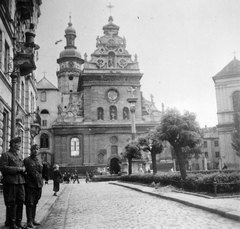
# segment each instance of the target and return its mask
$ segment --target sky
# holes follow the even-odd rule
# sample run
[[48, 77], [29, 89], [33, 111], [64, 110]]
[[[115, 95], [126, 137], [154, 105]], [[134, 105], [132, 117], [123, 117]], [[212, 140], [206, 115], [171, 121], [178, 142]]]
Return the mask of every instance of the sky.
[[[58, 68], [57, 59], [66, 44], [64, 32], [68, 25], [70, 14], [72, 22], [77, 34], [75, 44], [83, 59], [86, 52], [89, 60], [91, 55], [96, 49], [96, 38], [104, 35], [102, 27], [107, 24], [110, 13], [113, 17], [113, 23], [120, 26], [119, 35], [126, 38], [126, 49], [132, 56], [132, 60], [137, 53], [140, 71], [143, 75], [141, 82], [141, 90], [148, 101], [152, 93], [157, 108], [161, 111], [163, 102], [165, 108], [176, 108], [182, 112], [187, 111], [194, 112], [201, 127], [212, 127], [217, 125], [217, 111], [215, 91], [215, 87], [212, 77], [222, 70], [235, 57], [240, 60], [240, 32], [239, 28], [240, 22], [240, 0], [234, 0], [115, 0], [42, 0], [41, 13], [37, 27], [35, 43], [39, 45], [36, 77], [37, 81], [41, 80], [44, 76], [57, 87], [57, 79], [56, 72]], [[107, 7], [110, 2], [114, 6], [111, 10]], [[55, 44], [57, 40], [63, 41]]]

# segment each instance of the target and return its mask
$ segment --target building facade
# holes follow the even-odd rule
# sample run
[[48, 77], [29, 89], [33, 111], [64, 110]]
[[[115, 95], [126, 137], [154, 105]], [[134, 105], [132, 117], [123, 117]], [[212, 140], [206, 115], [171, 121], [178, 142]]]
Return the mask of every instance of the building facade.
[[240, 61], [235, 58], [217, 74], [213, 78], [215, 85], [217, 105], [218, 127], [220, 153], [220, 162], [222, 163], [221, 167], [225, 163], [229, 169], [240, 169], [240, 158], [237, 154], [233, 149], [231, 144], [232, 142], [231, 136], [233, 131], [235, 131], [233, 117], [234, 112], [240, 112]]
[[39, 48], [34, 42], [35, 30], [40, 14], [40, 10], [41, 0], [2, 0], [0, 3], [0, 81], [0, 89], [1, 93], [0, 98], [0, 155], [9, 148], [10, 137], [19, 136], [22, 138], [22, 144], [21, 151], [24, 157], [28, 155], [30, 151], [30, 146], [33, 142], [33, 132], [31, 132], [31, 124], [36, 121], [34, 113], [36, 109], [36, 101], [37, 95], [36, 82], [34, 74], [32, 71], [36, 69], [35, 62], [35, 51]]
[[[86, 53], [83, 58], [75, 46], [76, 32], [70, 20], [65, 31], [66, 45], [57, 60], [60, 69], [57, 71], [58, 85], [57, 89], [45, 78], [38, 82], [38, 98], [37, 105], [39, 105], [42, 122], [42, 129], [38, 140], [40, 144], [40, 150], [43, 156], [45, 155], [50, 164], [57, 163], [64, 169], [78, 169], [78, 171], [83, 173], [87, 170], [96, 170], [104, 172], [108, 167], [111, 173], [118, 173], [120, 169], [119, 165], [120, 161], [120, 155], [124, 148], [127, 142], [132, 136], [133, 118], [137, 134], [144, 134], [154, 127], [161, 117], [161, 112], [154, 106], [153, 97], [150, 102], [143, 98], [141, 91], [141, 86], [140, 81], [143, 75], [140, 71], [137, 56], [132, 57], [126, 49], [126, 38], [118, 36], [119, 27], [113, 23], [113, 19], [110, 15], [107, 25], [103, 26], [103, 36], [97, 37], [96, 42], [96, 49], [91, 55], [89, 61]], [[139, 164], [133, 169], [137, 170], [140, 169]], [[134, 105], [130, 103], [134, 100]]]

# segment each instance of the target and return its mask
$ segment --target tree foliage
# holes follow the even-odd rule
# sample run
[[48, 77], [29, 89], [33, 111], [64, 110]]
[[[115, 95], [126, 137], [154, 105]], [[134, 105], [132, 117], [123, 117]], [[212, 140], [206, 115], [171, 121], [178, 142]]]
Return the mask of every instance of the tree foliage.
[[129, 164], [128, 171], [129, 169], [129, 175], [132, 174], [132, 159], [141, 159], [142, 155], [141, 156], [141, 151], [139, 147], [139, 145], [137, 141], [138, 140], [130, 140], [124, 148], [124, 150], [122, 154], [122, 158], [125, 159], [127, 159]]
[[160, 125], [156, 129], [159, 139], [163, 141], [167, 141], [173, 146], [179, 165], [182, 179], [185, 179], [187, 175], [186, 173], [184, 153], [188, 150], [193, 149], [200, 145], [202, 141], [199, 124], [196, 120], [196, 115], [186, 110], [183, 115], [176, 109], [168, 109], [162, 117]]
[[233, 116], [234, 125], [235, 129], [236, 130], [232, 132], [232, 147], [235, 151], [238, 156], [240, 157], [240, 116], [238, 112], [235, 112]]
[[154, 129], [151, 129], [148, 134], [144, 136], [138, 138], [138, 143], [140, 147], [143, 151], [150, 151], [151, 155], [153, 171], [154, 174], [158, 173], [157, 172], [156, 155], [161, 153], [163, 151], [163, 147], [162, 142], [159, 138], [158, 136], [158, 132]]

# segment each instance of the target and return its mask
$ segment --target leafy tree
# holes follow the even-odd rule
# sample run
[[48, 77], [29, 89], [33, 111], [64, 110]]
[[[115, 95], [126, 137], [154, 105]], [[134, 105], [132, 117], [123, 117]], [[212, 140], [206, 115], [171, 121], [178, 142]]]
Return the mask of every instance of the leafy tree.
[[232, 132], [232, 147], [236, 152], [237, 156], [239, 156], [240, 158], [240, 116], [238, 112], [235, 112], [233, 116], [235, 130], [236, 131]]
[[129, 166], [128, 168], [129, 172], [128, 170], [129, 175], [132, 174], [132, 159], [140, 159], [142, 157], [141, 153], [137, 140], [129, 140], [129, 141], [125, 147], [123, 148], [126, 150], [122, 153], [122, 157], [123, 159], [127, 159], [128, 161]]
[[190, 150], [198, 146], [202, 141], [199, 124], [196, 120], [196, 114], [186, 111], [183, 115], [176, 109], [168, 109], [163, 115], [159, 126], [157, 126], [156, 131], [158, 132], [159, 139], [163, 141], [167, 141], [173, 146], [179, 166], [182, 179], [185, 179], [187, 175], [185, 165], [185, 156], [184, 152], [188, 146]]
[[163, 147], [162, 142], [158, 137], [158, 133], [155, 129], [151, 130], [150, 131], [146, 136], [140, 137], [138, 139], [138, 143], [143, 151], [150, 151], [152, 160], [153, 175], [157, 173], [157, 166], [156, 159], [156, 155], [161, 153], [163, 151]]

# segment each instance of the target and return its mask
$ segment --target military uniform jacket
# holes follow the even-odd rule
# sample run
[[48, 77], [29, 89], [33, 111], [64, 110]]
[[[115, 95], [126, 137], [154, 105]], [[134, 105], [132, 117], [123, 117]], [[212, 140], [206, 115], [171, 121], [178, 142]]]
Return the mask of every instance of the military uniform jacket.
[[42, 174], [43, 166], [41, 162], [39, 162], [38, 158], [33, 158], [30, 156], [24, 159], [24, 164], [26, 168], [25, 176], [26, 184], [24, 184], [28, 187], [35, 188], [41, 188], [43, 187], [43, 183]]
[[3, 177], [3, 181], [2, 179], [3, 184], [24, 184], [25, 182], [24, 176], [22, 171], [19, 171], [20, 168], [23, 167], [23, 162], [22, 158], [18, 153], [14, 153], [10, 151], [6, 151], [8, 152], [3, 153], [0, 159], [0, 172], [1, 170]]

